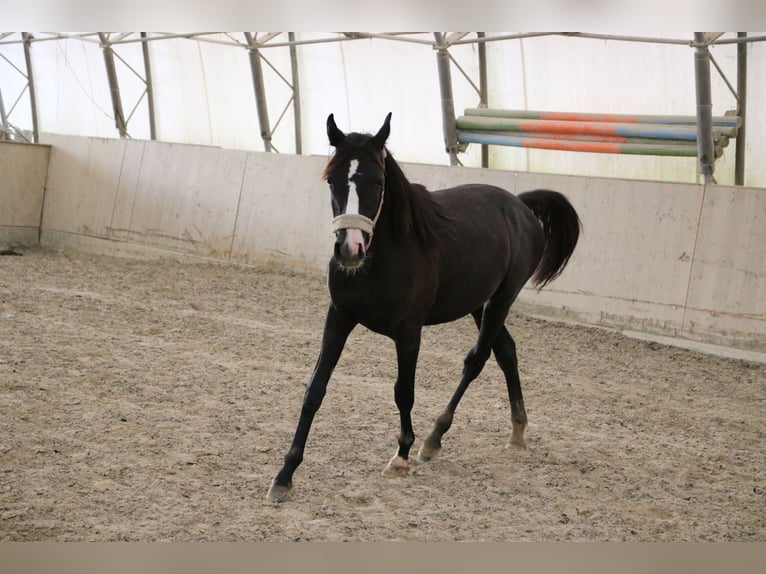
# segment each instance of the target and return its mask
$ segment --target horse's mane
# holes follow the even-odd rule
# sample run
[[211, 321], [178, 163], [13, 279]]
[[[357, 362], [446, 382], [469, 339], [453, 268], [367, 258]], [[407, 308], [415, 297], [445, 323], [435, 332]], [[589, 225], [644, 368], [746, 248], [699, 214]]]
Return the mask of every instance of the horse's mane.
[[451, 218], [445, 211], [441, 204], [437, 203], [424, 185], [412, 183], [408, 180], [399, 165], [386, 149], [385, 165], [386, 181], [386, 202], [390, 202], [392, 210], [391, 212], [397, 237], [404, 239], [413, 237], [426, 253], [431, 253], [436, 246], [437, 230], [445, 230], [445, 225]]
[[[396, 240], [401, 241], [413, 239], [421, 246], [426, 253], [432, 253], [436, 245], [437, 230], [444, 229], [444, 225], [451, 219], [440, 204], [435, 201], [425, 186], [410, 182], [387, 148], [382, 166], [385, 170], [385, 205], [390, 214]], [[352, 154], [367, 153], [380, 165], [381, 155], [369, 146], [370, 135], [366, 134], [351, 133], [346, 135], [343, 147], [331, 158], [323, 172], [323, 179]]]

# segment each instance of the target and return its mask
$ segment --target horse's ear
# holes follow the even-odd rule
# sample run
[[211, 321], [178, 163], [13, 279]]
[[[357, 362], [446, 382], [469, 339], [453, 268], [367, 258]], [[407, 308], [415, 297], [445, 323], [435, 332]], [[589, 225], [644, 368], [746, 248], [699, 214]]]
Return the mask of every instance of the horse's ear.
[[327, 133], [330, 143], [333, 147], [337, 147], [342, 144], [345, 139], [345, 135], [336, 125], [334, 119], [334, 115], [330, 114], [327, 119]]
[[390, 120], [393, 113], [389, 112], [386, 117], [383, 125], [378, 132], [372, 139], [372, 140], [379, 148], [383, 148], [389, 136], [390, 132]]

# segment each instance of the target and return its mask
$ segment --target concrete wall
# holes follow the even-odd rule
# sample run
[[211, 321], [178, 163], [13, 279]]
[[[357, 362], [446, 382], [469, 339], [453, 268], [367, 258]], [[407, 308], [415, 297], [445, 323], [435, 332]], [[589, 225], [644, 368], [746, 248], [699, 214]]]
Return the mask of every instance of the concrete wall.
[[229, 259], [246, 263], [263, 262], [276, 259], [291, 265], [321, 269], [326, 263], [326, 247], [331, 240], [329, 197], [319, 177], [326, 159], [230, 150], [220, 148], [134, 140], [119, 140], [45, 134], [42, 138], [52, 146], [48, 187], [43, 217], [43, 243], [109, 251], [152, 252], [157, 249], [195, 256]]
[[29, 145], [10, 142], [0, 142], [0, 248], [5, 249], [19, 244], [23, 245], [34, 244], [38, 242], [41, 212], [50, 150], [50, 146], [40, 145]]
[[[585, 235], [564, 274], [542, 292], [526, 290], [524, 302], [548, 307], [551, 311], [585, 322], [754, 350], [766, 351], [766, 190], [757, 189], [572, 178], [569, 185], [562, 181], [559, 189], [567, 193], [583, 219]], [[531, 176], [525, 179], [534, 185], [545, 182]]]
[[[685, 338], [766, 352], [766, 190], [537, 174], [413, 164], [403, 165], [410, 179], [434, 189], [464, 182], [484, 182], [499, 185], [515, 193], [541, 187], [559, 190], [568, 196], [583, 220], [584, 235], [564, 274], [541, 292], [525, 288], [518, 304], [530, 310], [613, 327]], [[328, 191], [319, 176], [327, 158], [225, 150], [217, 148], [141, 141], [45, 135], [44, 141], [52, 145], [42, 223], [42, 243], [115, 253], [121, 252], [190, 255], [249, 262], [277, 261], [323, 272], [332, 244]]]

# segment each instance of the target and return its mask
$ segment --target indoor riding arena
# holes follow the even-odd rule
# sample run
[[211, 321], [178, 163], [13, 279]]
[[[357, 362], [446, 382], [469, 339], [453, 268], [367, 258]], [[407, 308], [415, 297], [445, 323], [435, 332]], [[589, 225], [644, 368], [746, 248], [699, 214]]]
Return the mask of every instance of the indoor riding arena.
[[[325, 39], [323, 35], [250, 33], [203, 35], [0, 33], [0, 72], [8, 62], [35, 87], [35, 106], [7, 75], [1, 75], [0, 198], [0, 541], [536, 541], [765, 542], [766, 522], [766, 168], [758, 163], [766, 148], [766, 113], [754, 99], [744, 115], [744, 68], [753, 87], [766, 85], [766, 45], [740, 33], [688, 35], [686, 46], [667, 36], [654, 43], [573, 37], [445, 33]], [[381, 474], [399, 445], [400, 417], [394, 397], [398, 355], [393, 341], [358, 324], [344, 345], [286, 500], [275, 504], [266, 495], [290, 448], [309, 380], [317, 364], [330, 301], [327, 264], [334, 252], [333, 209], [323, 173], [330, 154], [325, 121], [331, 112], [344, 132], [375, 132], [393, 110], [388, 148], [410, 181], [434, 190], [470, 183], [496, 185], [514, 194], [547, 188], [564, 194], [582, 221], [579, 241], [563, 273], [540, 290], [528, 283], [504, 322], [515, 343], [527, 417], [526, 450], [511, 444], [511, 408], [503, 372], [492, 357], [464, 395], [437, 459], [419, 463], [416, 453], [459, 384], [466, 355], [478, 341], [472, 317], [423, 328], [415, 380], [412, 422], [416, 436], [408, 474], [391, 478]], [[655, 110], [577, 83], [566, 88], [579, 97], [543, 95], [533, 61], [567, 73], [551, 57], [566, 50], [570, 61], [598, 54], [604, 63], [668, 51], [663, 74], [686, 73], [686, 87], [648, 85]], [[596, 136], [535, 132], [563, 122], [604, 126], [603, 118], [533, 119], [520, 136], [499, 113], [482, 132], [464, 111], [492, 108], [577, 113], [692, 115], [690, 128], [674, 127], [674, 137], [694, 131], [692, 144], [665, 141], [655, 133], [620, 143], [640, 151], [592, 150]], [[397, 83], [397, 62], [410, 58], [432, 88], [411, 99], [376, 87]], [[520, 47], [529, 61], [523, 76], [495, 81], [492, 66], [511, 63]], [[311, 81], [337, 72], [343, 57], [349, 79], [342, 96]], [[209, 102], [180, 102], [185, 82], [209, 81]], [[77, 127], [56, 109], [97, 104], [99, 111]], [[57, 85], [42, 78], [57, 50], [69, 53]], [[74, 75], [89, 62], [104, 77], [73, 90]], [[381, 52], [383, 77], [374, 80], [355, 70]], [[227, 99], [212, 67], [246, 85]], [[740, 91], [735, 99], [705, 54], [722, 65]], [[182, 83], [167, 58], [192, 57]], [[512, 97], [514, 81], [525, 83], [529, 100], [524, 106]], [[718, 131], [709, 109], [714, 117], [736, 117], [733, 132]], [[180, 125], [200, 110], [211, 129]], [[706, 124], [715, 158], [699, 156]], [[249, 122], [247, 136], [225, 140], [238, 122]], [[140, 89], [128, 81], [128, 66], [144, 76]], [[748, 123], [748, 147], [735, 154]], [[698, 110], [700, 93], [713, 105]]]

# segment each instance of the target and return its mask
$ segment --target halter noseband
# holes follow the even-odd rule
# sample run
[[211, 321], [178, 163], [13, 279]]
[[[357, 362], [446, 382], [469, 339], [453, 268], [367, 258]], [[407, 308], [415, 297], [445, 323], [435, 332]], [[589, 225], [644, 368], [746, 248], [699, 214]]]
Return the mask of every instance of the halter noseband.
[[332, 220], [332, 232], [336, 233], [341, 230], [352, 228], [359, 229], [368, 234], [369, 238], [365, 247], [366, 252], [371, 245], [374, 228], [381, 213], [384, 199], [384, 191], [382, 191], [378, 208], [373, 220], [361, 214], [343, 214], [339, 215]]

